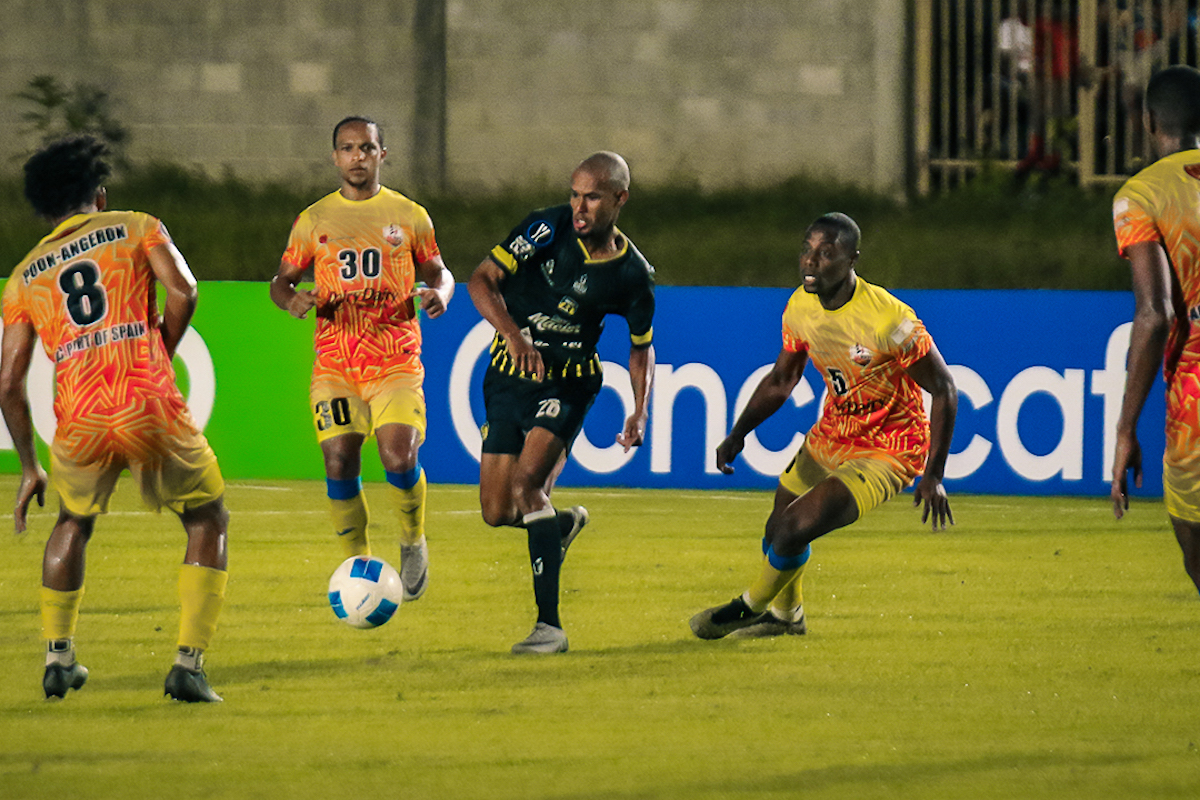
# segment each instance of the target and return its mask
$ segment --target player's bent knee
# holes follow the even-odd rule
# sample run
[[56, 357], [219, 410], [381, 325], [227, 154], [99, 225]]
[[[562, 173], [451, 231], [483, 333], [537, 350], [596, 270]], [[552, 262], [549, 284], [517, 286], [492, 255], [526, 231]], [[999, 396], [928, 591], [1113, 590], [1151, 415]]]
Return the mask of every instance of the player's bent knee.
[[481, 509], [481, 513], [484, 523], [491, 527], [501, 527], [514, 525], [517, 520], [517, 515], [515, 509], [507, 508], [494, 508], [485, 506]]

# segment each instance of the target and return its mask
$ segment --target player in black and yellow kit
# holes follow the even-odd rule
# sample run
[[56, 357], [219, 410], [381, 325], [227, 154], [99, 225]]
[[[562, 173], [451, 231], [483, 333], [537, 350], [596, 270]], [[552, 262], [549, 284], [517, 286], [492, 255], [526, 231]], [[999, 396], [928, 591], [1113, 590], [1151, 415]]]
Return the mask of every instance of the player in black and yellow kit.
[[538, 621], [529, 637], [513, 646], [513, 653], [558, 653], [569, 648], [558, 614], [559, 576], [562, 556], [589, 518], [583, 506], [557, 512], [549, 500], [553, 484], [602, 384], [601, 365], [595, 349], [608, 314], [622, 315], [628, 323], [631, 345], [628, 367], [636, 406], [616, 438], [626, 449], [642, 444], [654, 366], [652, 327], [654, 308], [653, 268], [615, 224], [628, 195], [629, 171], [623, 157], [603, 151], [584, 160], [572, 173], [570, 204], [532, 212], [474, 271], [468, 289], [479, 312], [497, 329], [483, 386], [487, 420], [483, 430], [480, 488], [482, 515], [489, 526], [518, 526], [527, 529]]

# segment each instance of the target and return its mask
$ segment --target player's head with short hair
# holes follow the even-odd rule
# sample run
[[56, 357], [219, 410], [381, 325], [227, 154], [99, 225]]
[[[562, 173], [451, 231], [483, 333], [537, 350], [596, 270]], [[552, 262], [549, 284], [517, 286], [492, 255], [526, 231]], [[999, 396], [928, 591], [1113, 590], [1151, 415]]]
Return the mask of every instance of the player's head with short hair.
[[1175, 137], [1200, 136], [1200, 70], [1190, 66], [1176, 65], [1161, 70], [1152, 77], [1147, 85], [1144, 104], [1146, 112], [1152, 118], [1153, 132]]
[[337, 148], [339, 131], [346, 125], [357, 123], [374, 127], [377, 141], [381, 148], [383, 145], [383, 133], [378, 123], [371, 119], [363, 116], [352, 115], [344, 118], [335, 125], [332, 136], [333, 149]]
[[630, 172], [626, 160], [617, 153], [609, 151], [599, 151], [586, 158], [576, 167], [575, 172], [586, 171], [595, 176], [605, 188], [615, 192], [628, 192], [630, 184]]
[[111, 168], [105, 159], [109, 152], [105, 143], [89, 135], [78, 135], [64, 138], [47, 145], [28, 159], [24, 166], [24, 194], [37, 214], [48, 219], [57, 220], [89, 205], [95, 201], [104, 183], [111, 174]]
[[839, 212], [830, 212], [819, 217], [810, 224], [808, 231], [819, 228], [833, 233], [838, 244], [847, 248], [852, 252], [858, 252], [861, 240], [861, 230], [855, 221], [846, 214]]

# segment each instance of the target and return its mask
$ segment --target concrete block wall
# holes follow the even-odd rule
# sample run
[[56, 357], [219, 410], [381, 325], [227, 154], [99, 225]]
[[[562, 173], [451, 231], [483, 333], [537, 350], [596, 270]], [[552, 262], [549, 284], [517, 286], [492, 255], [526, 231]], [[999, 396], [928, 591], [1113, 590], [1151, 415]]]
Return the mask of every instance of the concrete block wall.
[[[629, 157], [637, 183], [688, 181], [706, 188], [769, 181], [804, 171], [890, 192], [901, 191], [905, 180], [906, 0], [512, 0], [446, 0], [445, 173], [448, 189], [487, 192], [533, 182], [564, 182], [572, 165], [593, 149], [615, 149]], [[3, 169], [15, 170], [29, 146], [13, 96], [37, 73], [96, 85], [111, 93], [116, 117], [132, 131], [131, 158], [171, 160], [217, 174], [321, 184], [332, 180], [328, 136], [333, 123], [351, 112], [373, 116], [383, 124], [390, 152], [389, 181], [401, 188], [411, 176], [414, 89], [423, 78], [415, 68], [413, 29], [417, 0], [203, 0], [5, 0], [7, 25], [0, 28], [0, 151]]]

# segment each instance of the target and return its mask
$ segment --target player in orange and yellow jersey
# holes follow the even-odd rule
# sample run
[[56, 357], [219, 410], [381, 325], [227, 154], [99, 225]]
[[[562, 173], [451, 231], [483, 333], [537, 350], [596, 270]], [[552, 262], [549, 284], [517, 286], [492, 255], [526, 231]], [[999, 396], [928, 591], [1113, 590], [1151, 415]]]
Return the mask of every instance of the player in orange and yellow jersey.
[[[25, 193], [37, 213], [53, 223], [53, 229], [14, 270], [3, 292], [4, 333], [0, 363], [0, 405], [23, 468], [15, 515], [17, 532], [25, 530], [29, 505], [35, 497], [43, 505], [47, 479], [37, 457], [25, 382], [37, 338], [55, 365], [57, 428], [51, 448], [51, 483], [60, 496], [61, 510], [45, 549], [41, 608], [47, 656], [43, 687], [48, 699], [83, 686], [88, 672], [76, 659], [73, 639], [82, 600], [86, 552], [97, 515], [106, 512], [120, 472], [128, 467], [150, 508], [168, 507], [180, 517], [188, 539], [179, 581], [182, 614], [176, 661], [165, 681], [165, 694], [185, 702], [220, 702], [203, 672], [203, 653], [215, 631], [227, 582], [227, 512], [223, 503], [224, 485], [214, 454], [192, 418], [176, 385], [171, 360], [193, 314], [197, 297], [196, 282], [161, 221], [138, 211], [106, 211], [105, 181], [110, 171], [102, 144], [87, 136], [64, 139], [38, 152], [25, 164]], [[157, 310], [156, 281], [166, 288], [166, 302], [161, 318]]]
[[[361, 483], [361, 449], [368, 436], [376, 437], [390, 497], [400, 522], [401, 574], [405, 601], [420, 598], [428, 584], [428, 552], [424, 528], [426, 479], [418, 459], [426, 428], [420, 329], [416, 304], [431, 319], [443, 314], [456, 285], [440, 254], [429, 215], [419, 204], [380, 184], [380, 169], [387, 154], [377, 123], [362, 117], [348, 117], [335, 125], [333, 161], [340, 174], [340, 188], [303, 211], [295, 222], [279, 270], [270, 287], [275, 304], [300, 319], [313, 310], [316, 316], [315, 359], [310, 392], [310, 408], [323, 455], [333, 524], [346, 557], [369, 554], [368, 511]], [[313, 270], [315, 290], [299, 290], [296, 286], [309, 268]]]
[[[957, 409], [957, 393], [951, 374], [926, 329], [907, 305], [856, 275], [860, 230], [850, 217], [838, 213], [821, 216], [808, 228], [799, 262], [804, 285], [793, 294], [783, 315], [783, 349], [716, 453], [717, 468], [728, 475], [748, 433], [778, 410], [790, 395], [810, 359], [826, 383], [827, 395], [822, 414], [780, 479], [762, 543], [764, 557], [759, 578], [740, 598], [696, 614], [689, 624], [698, 638], [717, 639], [736, 632], [743, 637], [806, 633], [800, 583], [813, 539], [852, 523], [918, 479], [913, 505], [923, 505], [922, 521], [931, 520], [935, 532], [954, 522], [942, 481]], [[927, 421], [920, 390], [933, 396]]]
[[1200, 425], [1197, 421], [1200, 404], [1200, 264], [1200, 70], [1175, 65], [1152, 76], [1146, 88], [1144, 124], [1159, 159], [1127, 181], [1115, 196], [1113, 214], [1119, 253], [1130, 261], [1136, 306], [1130, 341], [1125, 392], [1118, 422], [1111, 494], [1115, 516], [1120, 519], [1129, 506], [1127, 476], [1132, 471], [1136, 486], [1142, 483], [1142, 461], [1136, 426], [1160, 363], [1166, 382], [1166, 444], [1163, 479], [1165, 504], [1184, 557], [1185, 570], [1200, 591]]

